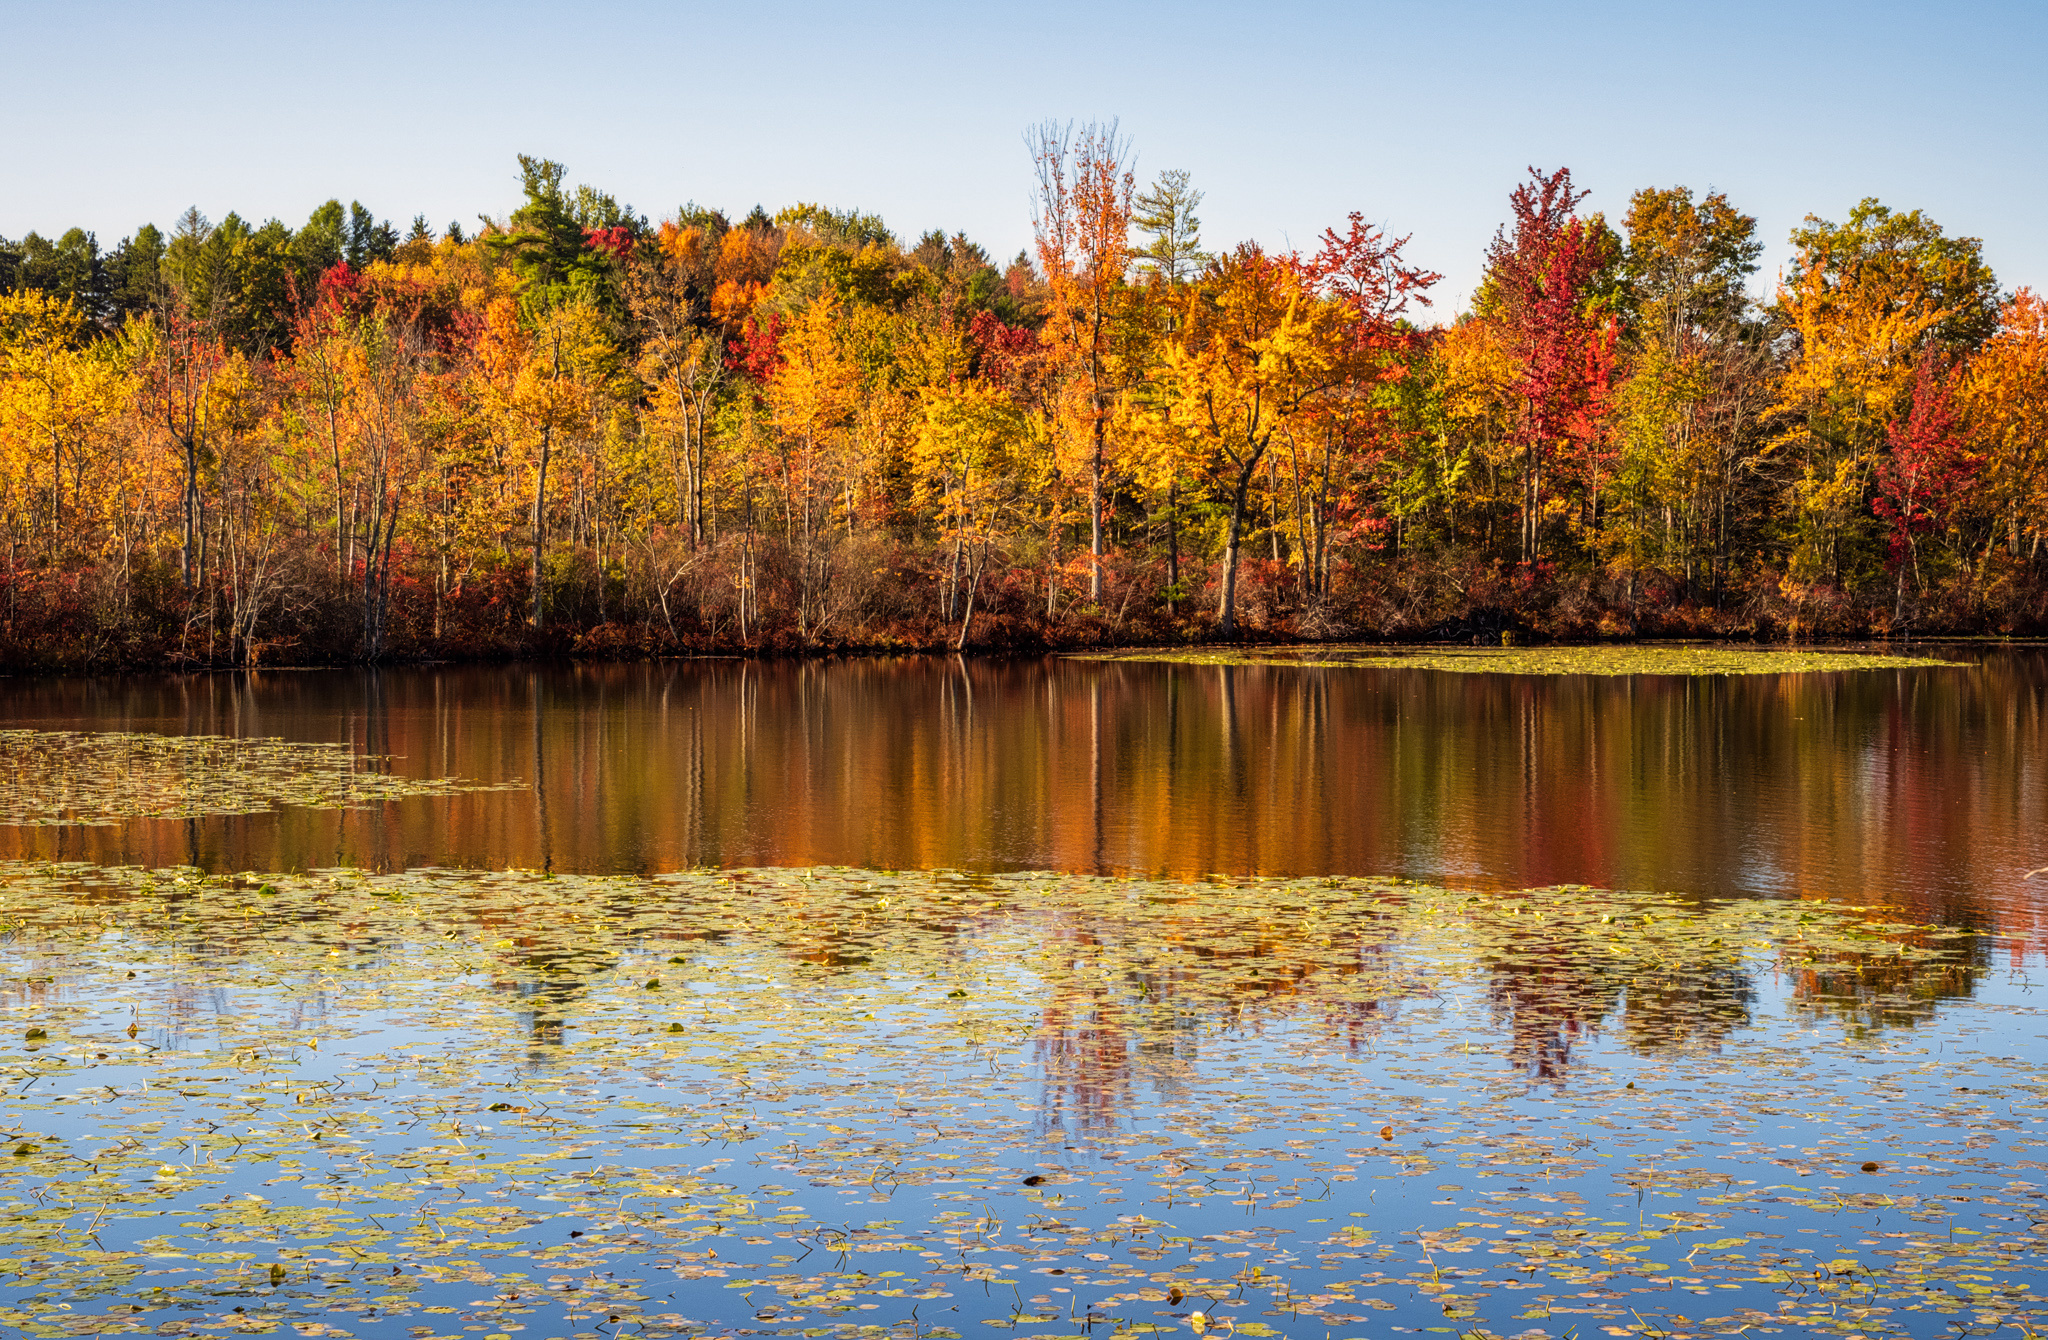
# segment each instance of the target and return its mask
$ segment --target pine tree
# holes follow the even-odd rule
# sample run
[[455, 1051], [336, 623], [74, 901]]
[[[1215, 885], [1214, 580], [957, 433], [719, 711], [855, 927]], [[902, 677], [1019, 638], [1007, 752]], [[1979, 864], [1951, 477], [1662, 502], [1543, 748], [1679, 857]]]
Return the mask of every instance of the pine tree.
[[1193, 279], [1211, 258], [1200, 249], [1199, 220], [1195, 212], [1204, 195], [1191, 187], [1191, 173], [1182, 169], [1163, 170], [1152, 187], [1137, 196], [1132, 221], [1151, 241], [1137, 253], [1140, 269], [1156, 273], [1175, 285]]

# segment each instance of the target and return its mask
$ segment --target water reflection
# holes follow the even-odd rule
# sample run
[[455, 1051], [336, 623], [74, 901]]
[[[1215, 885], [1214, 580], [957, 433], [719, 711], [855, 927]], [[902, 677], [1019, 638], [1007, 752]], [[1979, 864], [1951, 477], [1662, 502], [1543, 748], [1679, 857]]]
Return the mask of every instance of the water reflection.
[[1050, 869], [1158, 874], [1393, 873], [1470, 886], [1507, 888], [1566, 882], [1711, 893], [1880, 900], [1950, 924], [2004, 923], [2031, 936], [2040, 888], [2020, 876], [2048, 859], [2048, 656], [2003, 649], [1972, 670], [1739, 678], [1546, 678], [1331, 669], [895, 659], [830, 662], [431, 668], [11, 682], [5, 691], [11, 725], [334, 738], [398, 758], [405, 773], [531, 782], [521, 792], [415, 799], [352, 814], [298, 810], [239, 818], [130, 823], [116, 830], [0, 830], [0, 854], [248, 869], [446, 865], [644, 873], [700, 865], [855, 864], [878, 868]]
[[[1028, 1305], [1132, 1333], [1183, 1293], [1255, 1336], [1253, 1316], [1308, 1313], [1313, 1323], [1425, 1331], [1446, 1319], [1509, 1335], [1536, 1301], [1626, 1328], [1632, 1311], [1673, 1337], [1701, 1331], [1671, 1309], [1725, 1285], [1735, 1322], [1844, 1332], [1880, 1303], [1918, 1335], [1965, 1305], [2038, 1296], [2037, 1186], [1997, 1172], [2023, 1168], [2036, 1057], [1986, 1057], [1972, 1049], [2033, 1030], [2016, 989], [1866, 1048], [1784, 1012], [1783, 998], [1932, 1001], [1967, 992], [1985, 965], [1982, 940], [1784, 900], [1726, 908], [1565, 888], [1495, 896], [1338, 879], [1162, 883], [1024, 874], [962, 877], [787, 869], [626, 880], [520, 874], [278, 875], [263, 883], [122, 870], [14, 870], [0, 884], [11, 964], [0, 997], [25, 1042], [10, 1167], [24, 1265], [14, 1293], [39, 1307], [88, 1304], [157, 1331], [363, 1317], [361, 1259], [375, 1259], [376, 1312], [497, 1327], [619, 1318], [624, 1330], [729, 1330], [766, 1314], [834, 1334], [927, 1334], [918, 1301], [957, 1299], [961, 1321], [1017, 1326]], [[129, 1005], [186, 1032], [187, 1053], [121, 1045]], [[110, 1252], [183, 1262], [175, 1276], [105, 1270]], [[578, 1286], [573, 1303], [533, 1289], [541, 1272]], [[351, 1041], [314, 1052], [310, 1024]]]
[[[340, 981], [388, 981], [432, 957], [473, 985], [440, 979], [427, 989], [512, 1015], [531, 1070], [553, 1068], [569, 1041], [617, 1012], [617, 979], [650, 1005], [657, 1020], [693, 1010], [693, 984], [717, 992], [736, 1019], [805, 1010], [813, 995], [921, 990], [966, 1002], [949, 1021], [968, 1056], [991, 1058], [1020, 1040], [1037, 1090], [1037, 1135], [1061, 1147], [1100, 1142], [1141, 1112], [1180, 1102], [1197, 1082], [1206, 1037], [1331, 1057], [1367, 1057], [1413, 999], [1441, 1003], [1449, 982], [1470, 980], [1489, 1020], [1482, 1044], [1525, 1089], [1568, 1090], [1580, 1047], [1604, 1034], [1642, 1058], [1707, 1057], [1752, 1023], [1761, 973], [1775, 977], [1794, 1010], [1831, 1019], [1853, 1036], [1929, 1022], [1945, 1002], [1970, 998], [1986, 968], [1989, 937], [1930, 929], [1807, 904], [1753, 903], [1708, 911], [1680, 902], [1559, 888], [1489, 896], [1375, 882], [1326, 880], [1177, 885], [1028, 875], [914, 876], [891, 882], [860, 871], [756, 871], [629, 879], [422, 871], [400, 876], [274, 876], [275, 882], [76, 868], [46, 876], [17, 870], [0, 924], [23, 939], [31, 960], [0, 988], [0, 1010], [45, 1002], [51, 984], [118, 972], [129, 954], [167, 965], [142, 1026], [154, 1047], [212, 1049], [243, 1029], [238, 1020], [284, 1009], [293, 1032], [327, 1033]], [[86, 924], [109, 932], [110, 953], [74, 959], [58, 947]], [[990, 1027], [976, 1012], [1008, 1000], [1021, 1011], [1022, 1033]], [[262, 985], [244, 1000], [234, 980]]]
[[[1029, 1055], [1038, 1077], [1038, 1134], [1084, 1141], [1114, 1132], [1135, 1113], [1183, 1100], [1198, 1072], [1204, 1031], [1256, 1036], [1269, 1027], [1289, 1029], [1324, 1054], [1363, 1057], [1383, 1028], [1396, 1022], [1403, 993], [1393, 932], [1367, 914], [1353, 927], [1266, 926], [1226, 948], [1203, 943], [1199, 910], [1190, 909], [1182, 926], [1170, 911], [1149, 926], [1068, 924], [1046, 939], [1044, 960], [1035, 966], [1045, 981]], [[1389, 988], [1361, 993], [1350, 988], [1360, 978]], [[1104, 962], [1121, 965], [1116, 973], [1102, 971]]]
[[1538, 933], [1518, 937], [1508, 952], [1489, 956], [1487, 996], [1495, 1025], [1506, 1036], [1506, 1063], [1530, 1086], [1564, 1087], [1576, 1048], [1613, 1022], [1624, 1046], [1634, 1053], [1653, 1056], [1711, 1052], [1749, 1022], [1757, 989], [1737, 950], [1722, 947], [1672, 965], [1622, 957], [1609, 961], [1590, 958], [1576, 936], [1554, 938]]
[[1810, 1014], [1829, 1016], [1843, 1024], [1854, 1038], [1892, 1027], [1914, 1026], [1934, 1019], [1941, 1004], [1973, 996], [1980, 972], [1973, 963], [1946, 964], [1933, 967], [1874, 956], [1859, 962], [1834, 962], [1800, 969], [1793, 975], [1794, 1003]]

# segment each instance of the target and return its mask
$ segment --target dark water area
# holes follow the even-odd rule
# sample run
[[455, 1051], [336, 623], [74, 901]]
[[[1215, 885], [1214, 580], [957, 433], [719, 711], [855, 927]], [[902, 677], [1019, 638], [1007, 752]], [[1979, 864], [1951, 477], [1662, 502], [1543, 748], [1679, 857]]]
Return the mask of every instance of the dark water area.
[[0, 688], [8, 726], [345, 741], [407, 775], [527, 783], [522, 790], [407, 799], [352, 813], [306, 810], [93, 828], [0, 828], [0, 856], [202, 867], [208, 871], [441, 866], [646, 874], [699, 866], [845, 865], [1158, 875], [1395, 875], [1479, 889], [1578, 883], [1702, 895], [1813, 896], [1881, 902], [1948, 924], [2031, 923], [2048, 855], [2048, 651], [1964, 646], [1946, 650], [1971, 668], [1731, 677], [1547, 677], [1303, 667], [904, 659], [340, 670], [12, 681]]

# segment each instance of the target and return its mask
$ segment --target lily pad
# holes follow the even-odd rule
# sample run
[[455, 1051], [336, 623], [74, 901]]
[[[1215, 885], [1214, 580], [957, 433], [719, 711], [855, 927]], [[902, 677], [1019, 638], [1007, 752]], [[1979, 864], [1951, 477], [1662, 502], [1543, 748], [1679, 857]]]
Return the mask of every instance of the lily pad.
[[1119, 662], [1212, 665], [1257, 665], [1416, 670], [1520, 675], [1671, 676], [1756, 675], [1969, 667], [1967, 663], [1919, 657], [1831, 650], [1753, 649], [1716, 645], [1627, 644], [1623, 645], [1460, 648], [1433, 646], [1399, 648], [1343, 646], [1153, 649], [1075, 654], [1072, 659]]
[[363, 808], [413, 796], [446, 796], [471, 791], [523, 789], [523, 783], [481, 784], [457, 778], [417, 779], [388, 770], [388, 759], [356, 754], [348, 745], [216, 736], [0, 729], [0, 824], [31, 826], [70, 825], [104, 826], [139, 818], [183, 819], [264, 812], [285, 805], [323, 809]]
[[984, 1323], [1034, 1336], [1083, 1330], [1232, 1333], [1520, 1332], [1933, 1334], [1955, 1321], [2035, 1330], [2048, 1320], [2037, 1222], [2048, 1222], [2038, 957], [1990, 932], [1914, 924], [1878, 907], [1810, 901], [1714, 901], [1577, 887], [1476, 891], [1370, 879], [1187, 881], [835, 869], [692, 871], [646, 878], [451, 871], [261, 873], [17, 864], [0, 866], [0, 1040], [42, 1028], [47, 1040], [0, 1042], [11, 1157], [0, 1164], [0, 1327], [40, 1337], [97, 1329], [436, 1335], [609, 1333], [952, 1337]]

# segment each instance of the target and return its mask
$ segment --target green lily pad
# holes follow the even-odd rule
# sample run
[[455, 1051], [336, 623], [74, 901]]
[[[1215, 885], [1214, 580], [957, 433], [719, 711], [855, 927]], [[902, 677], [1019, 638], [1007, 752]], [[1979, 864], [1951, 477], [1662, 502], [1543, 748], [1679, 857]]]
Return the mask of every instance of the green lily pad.
[[1280, 1334], [1584, 1329], [1933, 1335], [1955, 1317], [2031, 1330], [2048, 1321], [2035, 1222], [2048, 1222], [2038, 995], [1997, 933], [1917, 924], [1880, 907], [1815, 901], [1715, 900], [1577, 887], [1469, 891], [1387, 879], [1152, 880], [1043, 873], [707, 870], [637, 878], [439, 870], [248, 873], [20, 863], [0, 865], [0, 1034], [12, 1158], [0, 1162], [0, 1328], [37, 1337], [110, 1330], [330, 1334], [777, 1334], [908, 1340], [983, 1323], [1032, 1335], [1130, 1331]]
[[1073, 654], [1072, 659], [1135, 663], [1298, 666], [1341, 668], [1428, 670], [1461, 673], [1622, 676], [1633, 675], [1759, 675], [1968, 667], [1966, 663], [1919, 657], [1834, 650], [1755, 649], [1716, 645], [1627, 644], [1623, 645], [1459, 648], [1433, 646], [1400, 648], [1344, 646], [1153, 649]]
[[363, 808], [415, 796], [446, 796], [472, 791], [523, 789], [523, 783], [480, 784], [457, 778], [421, 779], [390, 772], [387, 759], [356, 754], [348, 745], [200, 735], [178, 736], [122, 732], [0, 730], [0, 823], [27, 826], [108, 825], [139, 818], [180, 819], [265, 812], [286, 805], [323, 809]]

